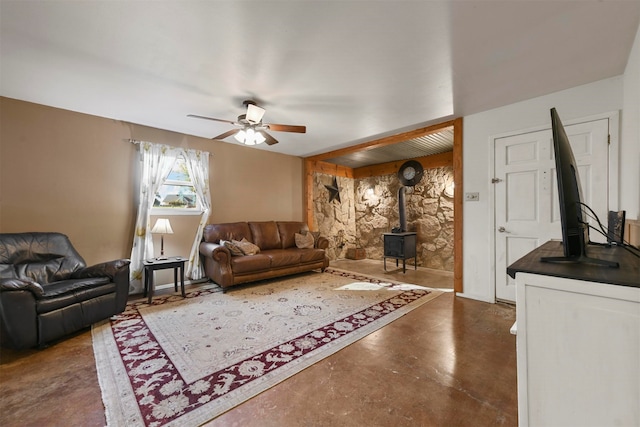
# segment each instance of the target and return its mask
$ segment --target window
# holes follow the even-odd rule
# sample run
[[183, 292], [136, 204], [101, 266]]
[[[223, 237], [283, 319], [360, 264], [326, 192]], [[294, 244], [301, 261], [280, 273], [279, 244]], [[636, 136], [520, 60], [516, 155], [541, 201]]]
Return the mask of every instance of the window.
[[165, 181], [156, 194], [151, 214], [156, 215], [198, 215], [202, 212], [201, 205], [189, 175], [188, 170], [184, 157], [179, 156], [176, 160], [170, 173]]

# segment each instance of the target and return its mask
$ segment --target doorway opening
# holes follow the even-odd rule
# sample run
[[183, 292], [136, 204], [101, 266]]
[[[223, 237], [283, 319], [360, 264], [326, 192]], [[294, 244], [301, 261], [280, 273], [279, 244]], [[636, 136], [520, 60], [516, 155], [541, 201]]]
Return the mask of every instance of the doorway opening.
[[[314, 175], [318, 173], [331, 175], [335, 177], [356, 178], [362, 178], [393, 174], [397, 172], [402, 163], [408, 159], [420, 161], [425, 169], [448, 165], [452, 165], [454, 190], [453, 199], [454, 210], [453, 231], [453, 261], [454, 291], [463, 292], [462, 273], [462, 200], [463, 191], [462, 172], [462, 117], [450, 121], [406, 132], [338, 150], [305, 158], [305, 208], [306, 220], [309, 225], [314, 224], [314, 202], [313, 198], [315, 182]], [[426, 136], [435, 135], [447, 129], [452, 132], [452, 145], [450, 151], [442, 153], [427, 155], [425, 150], [411, 157], [407, 158], [404, 148], [407, 141]], [[396, 156], [396, 160], [362, 166], [350, 163], [354, 158], [368, 156], [378, 153], [382, 150]]]

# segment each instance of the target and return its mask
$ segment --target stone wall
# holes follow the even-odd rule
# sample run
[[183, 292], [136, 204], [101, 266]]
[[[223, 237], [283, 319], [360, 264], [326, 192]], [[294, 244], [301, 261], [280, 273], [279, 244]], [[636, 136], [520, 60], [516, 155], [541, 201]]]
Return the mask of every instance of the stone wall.
[[329, 202], [330, 195], [329, 190], [324, 186], [333, 184], [334, 176], [315, 173], [314, 178], [314, 225], [312, 229], [320, 231], [321, 235], [329, 239], [328, 257], [332, 260], [345, 257], [347, 248], [356, 246], [356, 221], [354, 205], [354, 179], [337, 177], [340, 201], [335, 200]]
[[[331, 239], [328, 254], [330, 259], [345, 258], [347, 248], [364, 248], [369, 259], [383, 259], [383, 233], [390, 232], [392, 228], [399, 225], [398, 191], [401, 186], [396, 174], [361, 179], [337, 178], [341, 202], [333, 201], [329, 203], [329, 192], [325, 186], [333, 184], [333, 176], [324, 174], [315, 174], [314, 200], [315, 212], [315, 220], [314, 229], [318, 229], [322, 235]], [[453, 167], [443, 167], [425, 170], [421, 183], [412, 188], [408, 186], [405, 190], [405, 208], [408, 231], [417, 231], [418, 266], [449, 271], [453, 271]]]

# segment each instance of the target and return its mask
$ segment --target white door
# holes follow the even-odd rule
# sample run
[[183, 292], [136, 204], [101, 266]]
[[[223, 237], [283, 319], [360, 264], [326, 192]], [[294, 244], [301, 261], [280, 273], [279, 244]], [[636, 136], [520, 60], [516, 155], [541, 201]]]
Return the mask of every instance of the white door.
[[[551, 129], [495, 139], [495, 233], [496, 299], [515, 302], [515, 281], [506, 274], [506, 268], [518, 259], [550, 239], [562, 239], [559, 205]], [[582, 190], [583, 202], [593, 209], [606, 229], [608, 206], [608, 118], [565, 126], [578, 167]], [[590, 230], [590, 241], [606, 241], [600, 234]], [[589, 224], [598, 228], [597, 222], [589, 217]]]

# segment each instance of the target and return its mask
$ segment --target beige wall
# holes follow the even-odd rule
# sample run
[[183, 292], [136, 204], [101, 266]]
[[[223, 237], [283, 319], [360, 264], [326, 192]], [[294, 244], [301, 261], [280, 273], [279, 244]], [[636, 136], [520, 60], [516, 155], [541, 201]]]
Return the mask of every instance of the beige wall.
[[[0, 232], [57, 231], [67, 234], [88, 264], [130, 256], [133, 229], [136, 215], [137, 173], [137, 146], [126, 141], [131, 138], [210, 152], [210, 186], [213, 207], [209, 222], [225, 222], [255, 220], [303, 220], [303, 159], [273, 152], [200, 138], [0, 97]], [[188, 255], [199, 218], [191, 216], [170, 216], [174, 234], [165, 237], [165, 255]], [[155, 236], [154, 243], [159, 254], [159, 237]]]

